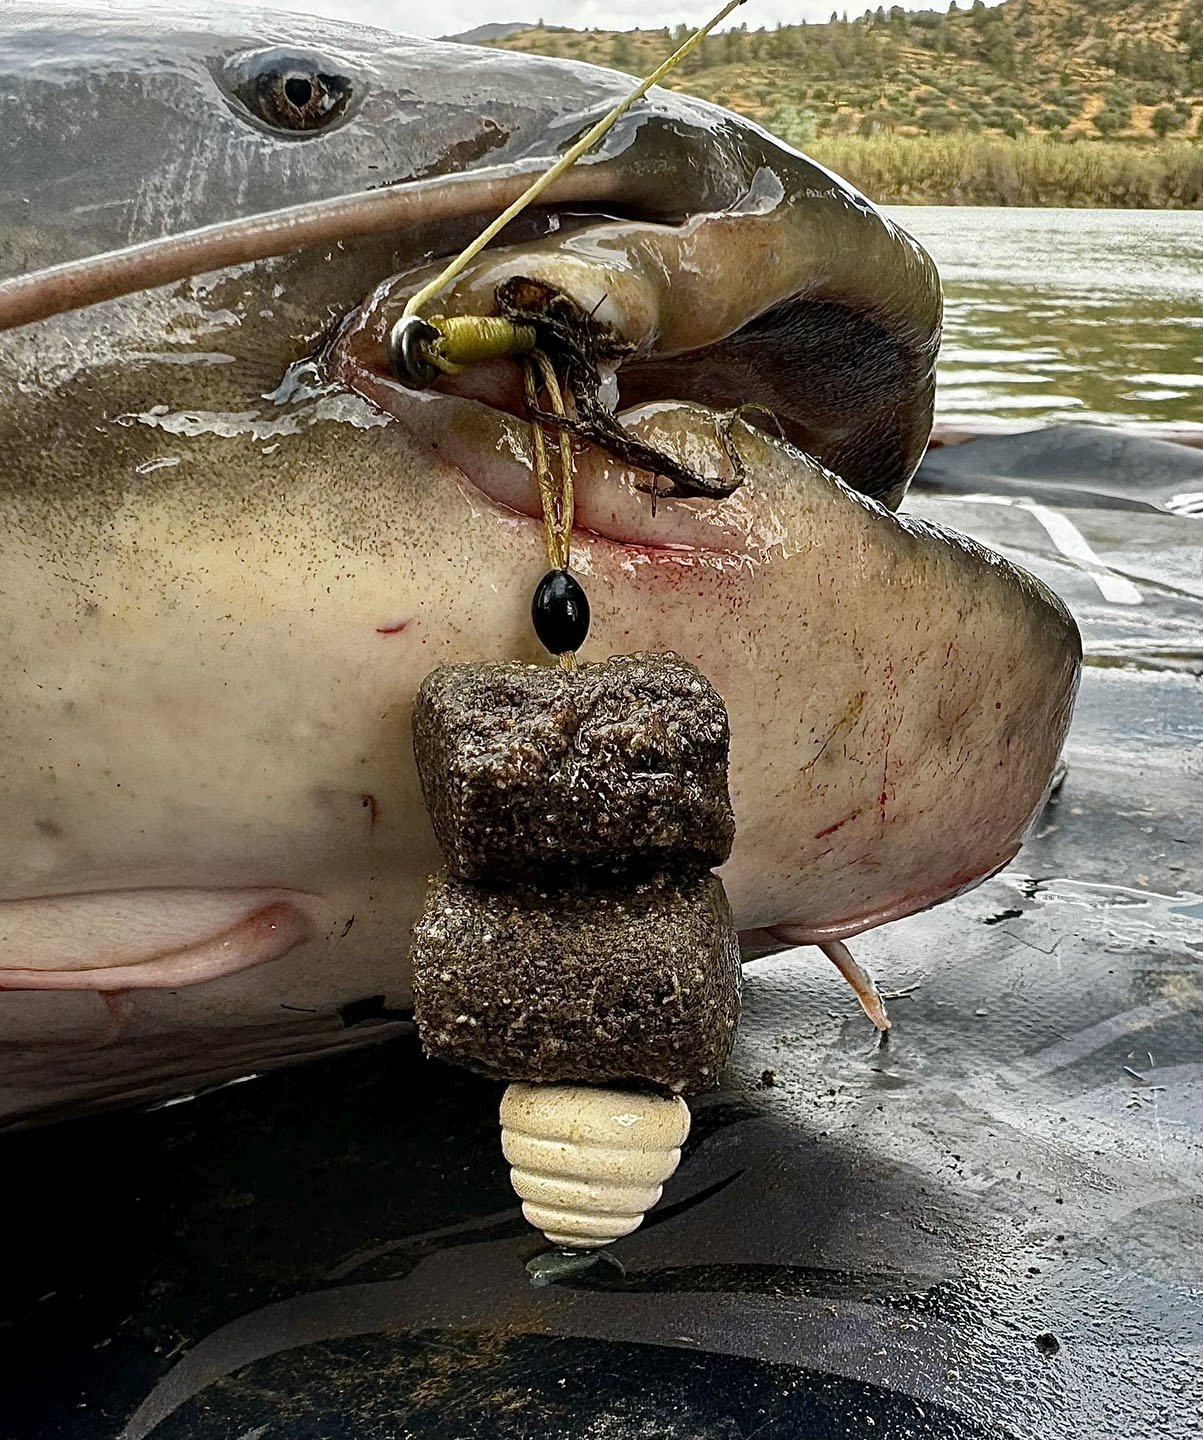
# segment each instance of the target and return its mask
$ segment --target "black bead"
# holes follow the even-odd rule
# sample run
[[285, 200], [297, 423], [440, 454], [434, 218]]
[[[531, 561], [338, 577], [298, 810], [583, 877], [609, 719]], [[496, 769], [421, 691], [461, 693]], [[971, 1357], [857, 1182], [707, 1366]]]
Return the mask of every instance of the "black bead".
[[537, 636], [546, 649], [554, 655], [578, 651], [587, 636], [590, 623], [590, 607], [584, 590], [572, 574], [562, 568], [548, 572], [542, 579], [534, 592], [531, 609], [532, 621]]

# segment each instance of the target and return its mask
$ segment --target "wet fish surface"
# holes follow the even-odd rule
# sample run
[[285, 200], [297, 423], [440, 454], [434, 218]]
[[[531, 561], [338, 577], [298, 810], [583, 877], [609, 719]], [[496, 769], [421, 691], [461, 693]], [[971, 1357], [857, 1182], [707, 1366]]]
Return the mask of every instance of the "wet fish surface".
[[[383, 232], [349, 208], [343, 233], [297, 248], [199, 242], [192, 273], [0, 333], [0, 650], [6, 682], [0, 701], [0, 1120], [158, 1097], [387, 1033], [343, 1021], [368, 996], [386, 1016], [409, 1006], [408, 937], [437, 856], [409, 746], [409, 713], [422, 676], [449, 660], [536, 658], [528, 598], [546, 564], [515, 369], [499, 363], [420, 396], [397, 384], [387, 363], [387, 331], [406, 300], [522, 185], [624, 94], [624, 77], [577, 64], [422, 41], [284, 15], [74, 5], [6, 8], [0, 26], [0, 77], [11, 117], [0, 138], [0, 281], [165, 237], [368, 191], [399, 210]], [[736, 843], [722, 878], [751, 948], [838, 941], [969, 887], [1008, 863], [1042, 802], [1072, 708], [1080, 651], [1075, 624], [1047, 587], [975, 542], [896, 511], [930, 430], [940, 311], [939, 279], [920, 247], [847, 184], [748, 123], [702, 102], [658, 91], [627, 116], [549, 204], [512, 226], [440, 303], [449, 314], [478, 310], [516, 274], [558, 287], [631, 344], [617, 372], [617, 417], [639, 438], [705, 471], [719, 464], [721, 420], [746, 472], [731, 497], [649, 499], [646, 474], [591, 446], [578, 454], [576, 567], [593, 603], [592, 655], [671, 649], [701, 668], [728, 703]]]

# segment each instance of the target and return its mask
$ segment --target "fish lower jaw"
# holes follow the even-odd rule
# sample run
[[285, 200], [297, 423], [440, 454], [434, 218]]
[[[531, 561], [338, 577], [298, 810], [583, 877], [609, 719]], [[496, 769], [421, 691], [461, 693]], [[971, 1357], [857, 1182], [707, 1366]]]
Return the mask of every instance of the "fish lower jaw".
[[278, 959], [311, 935], [312, 924], [302, 898], [289, 891], [233, 891], [177, 890], [95, 892], [0, 902], [0, 990], [81, 990], [113, 992], [145, 988], [173, 989], [198, 984]]
[[[583, 539], [667, 562], [709, 562], [736, 569], [765, 563], [781, 551], [785, 530], [769, 485], [762, 484], [756, 461], [772, 450], [777, 483], [783, 468], [815, 473], [818, 467], [800, 452], [736, 418], [691, 401], [649, 401], [620, 415], [625, 427], [642, 440], [710, 474], [727, 470], [731, 447], [739, 454], [747, 472], [744, 484], [724, 499], [653, 497], [653, 488], [669, 484], [594, 447], [574, 440], [575, 533]], [[529, 422], [479, 392], [472, 396], [408, 390], [393, 379], [344, 358], [336, 376], [392, 417], [403, 431], [427, 448], [434, 459], [457, 472], [463, 484], [502, 512], [543, 525], [541, 500], [531, 464]]]

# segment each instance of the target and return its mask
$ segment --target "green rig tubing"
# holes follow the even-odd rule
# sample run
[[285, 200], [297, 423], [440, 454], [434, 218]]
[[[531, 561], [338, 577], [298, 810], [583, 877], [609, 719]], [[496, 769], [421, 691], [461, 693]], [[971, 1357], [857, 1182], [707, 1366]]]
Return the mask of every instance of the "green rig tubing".
[[446, 373], [457, 373], [467, 365], [492, 359], [527, 356], [536, 349], [536, 333], [533, 326], [516, 323], [502, 316], [465, 315], [452, 317], [436, 316], [428, 321], [440, 336], [428, 350], [430, 361]]

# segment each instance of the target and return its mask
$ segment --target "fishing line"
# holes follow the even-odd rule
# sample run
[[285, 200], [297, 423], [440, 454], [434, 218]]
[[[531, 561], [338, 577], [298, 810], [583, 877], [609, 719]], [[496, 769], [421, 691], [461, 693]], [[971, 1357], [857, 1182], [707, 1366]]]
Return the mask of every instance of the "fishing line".
[[[559, 484], [552, 475], [541, 425], [536, 415], [531, 414], [530, 421], [536, 472], [544, 513], [548, 559], [553, 568], [566, 569], [569, 563], [574, 504], [573, 479], [573, 460], [570, 441], [565, 430], [559, 431]], [[558, 418], [566, 414], [563, 396], [553, 365], [543, 352], [537, 351], [523, 363], [525, 397], [530, 412], [540, 409], [538, 392], [541, 381], [548, 398], [548, 407]]]
[[[532, 447], [532, 462], [543, 512], [547, 556], [552, 573], [568, 573], [574, 514], [574, 460], [569, 434], [563, 427], [558, 430], [558, 474], [554, 473], [550, 463], [542, 423], [538, 417], [540, 383], [547, 395], [547, 406], [553, 415], [562, 418], [566, 413], [564, 398], [553, 364], [543, 352], [537, 350], [522, 362], [524, 385]], [[565, 649], [558, 656], [561, 668], [575, 670], [577, 663], [575, 650]]]
[[[430, 281], [408, 298], [400, 317], [389, 331], [387, 346], [396, 377], [415, 388], [429, 388], [444, 374], [458, 374], [466, 365], [490, 359], [520, 359], [531, 444], [531, 461], [543, 512], [546, 551], [551, 569], [536, 591], [531, 611], [537, 634], [566, 671], [576, 669], [576, 651], [588, 631], [589, 611], [586, 596], [569, 571], [574, 510], [572, 429], [581, 429], [582, 396], [578, 401], [570, 382], [562, 386], [554, 363], [539, 343], [539, 327], [500, 315], [422, 316], [423, 308], [459, 276], [504, 228], [569, 170], [656, 84], [681, 63], [721, 21], [746, 0], [732, 0], [696, 31], [538, 177]], [[543, 423], [555, 425], [558, 442], [558, 468], [553, 473]], [[608, 438], [630, 449], [636, 443], [617, 426]], [[589, 366], [580, 352], [575, 367], [579, 380]], [[570, 418], [564, 399], [565, 391], [573, 398], [575, 415]], [[546, 407], [540, 406], [540, 388], [546, 396]], [[653, 515], [658, 491], [653, 487]]]
[[[722, 9], [697, 30], [535, 180], [430, 281], [409, 297], [398, 320], [389, 329], [387, 348], [394, 375], [410, 388], [429, 389], [443, 374], [456, 375], [467, 365], [484, 360], [509, 358], [522, 360], [525, 397], [532, 438], [532, 459], [544, 512], [548, 556], [554, 572], [567, 573], [572, 523], [572, 453], [567, 431], [574, 430], [656, 474], [667, 473], [679, 486], [677, 493], [728, 494], [743, 481], [742, 465], [723, 431], [719, 438], [731, 464], [733, 482], [711, 482], [640, 443], [590, 401], [595, 399], [596, 364], [590, 364], [578, 339], [575, 370], [579, 380], [589, 371], [589, 393], [573, 394], [576, 416], [567, 416], [554, 366], [540, 345], [539, 327], [500, 315], [422, 316], [422, 309], [464, 270], [512, 220], [567, 173], [650, 89], [681, 63], [724, 18], [746, 1], [730, 0]], [[560, 453], [559, 485], [552, 481], [540, 419], [557, 425]], [[540, 378], [551, 402], [551, 411], [539, 411], [538, 398]], [[572, 651], [560, 651], [562, 663], [572, 665]], [[654, 516], [659, 489], [653, 484], [651, 509]], [[583, 316], [585, 331], [595, 317]]]
[[617, 105], [591, 128], [558, 160], [533, 182], [525, 192], [495, 218], [436, 278], [410, 297], [402, 314], [406, 317], [417, 315], [425, 304], [457, 276], [506, 225], [526, 208], [598, 142], [629, 109], [694, 50], [714, 27], [746, 0], [729, 0], [722, 10], [696, 31], [671, 55], [646, 77]]

